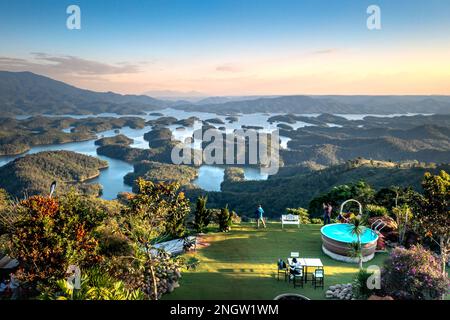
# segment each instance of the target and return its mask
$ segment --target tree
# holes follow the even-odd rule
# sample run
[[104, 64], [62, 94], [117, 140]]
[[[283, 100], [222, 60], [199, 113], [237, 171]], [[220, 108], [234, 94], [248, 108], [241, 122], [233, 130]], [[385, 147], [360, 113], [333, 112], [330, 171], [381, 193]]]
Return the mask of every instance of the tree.
[[228, 206], [227, 204], [225, 207], [221, 209], [219, 214], [218, 215], [219, 230], [222, 232], [228, 232], [232, 224], [232, 216], [229, 211]]
[[130, 197], [127, 207], [122, 212], [122, 218], [119, 223], [122, 231], [131, 243], [133, 253], [131, 257], [123, 257], [129, 261], [128, 267], [124, 274], [130, 285], [141, 289], [147, 297], [156, 300], [160, 298], [167, 288], [162, 285], [169, 279], [168, 272], [177, 273], [182, 263], [180, 259], [172, 258], [162, 250], [158, 250], [153, 246], [167, 237], [173, 229], [169, 219], [175, 216], [180, 217], [189, 211], [189, 203], [182, 192], [178, 192], [179, 187], [178, 183], [160, 183], [156, 184], [150, 181], [146, 181], [141, 178], [137, 180], [138, 193]]
[[58, 199], [39, 196], [34, 196], [22, 201], [11, 208], [7, 219], [2, 219], [5, 223], [8, 242], [8, 254], [19, 261], [19, 268], [16, 274], [18, 280], [33, 291], [50, 285], [54, 280], [63, 278], [69, 265], [76, 265], [80, 267], [88, 267], [99, 262], [101, 258], [98, 252], [98, 243], [94, 236], [94, 231], [104, 219], [105, 214], [90, 203], [88, 199], [71, 192], [66, 196]]
[[308, 210], [300, 207], [301, 208], [287, 208], [286, 211], [287, 214], [298, 215], [300, 220], [300, 223], [303, 224], [310, 224], [311, 222], [310, 217], [309, 219], [309, 214]]
[[418, 222], [424, 234], [434, 240], [440, 247], [442, 270], [443, 274], [446, 275], [446, 263], [450, 249], [450, 175], [444, 171], [442, 171], [437, 175], [433, 175], [429, 173], [426, 173], [422, 182], [422, 187], [424, 192], [422, 200], [420, 204], [421, 208], [416, 214]]
[[208, 200], [207, 196], [200, 196], [197, 200], [194, 221], [194, 226], [195, 230], [199, 233], [201, 233], [205, 232], [207, 227], [209, 224], [211, 220], [211, 210], [206, 208], [207, 198]]
[[362, 226], [360, 218], [356, 217], [352, 220], [351, 231], [351, 233], [357, 237], [357, 241], [352, 243], [351, 246], [353, 250], [354, 254], [354, 256], [358, 258], [359, 268], [362, 269], [363, 267], [363, 260], [362, 251], [361, 236], [364, 231], [364, 227]]
[[[372, 187], [364, 181], [362, 179], [360, 182], [347, 184], [337, 186], [333, 188], [327, 193], [321, 195], [315, 198], [310, 202], [308, 210], [310, 214], [310, 216], [314, 217], [323, 215], [322, 203], [330, 203], [334, 207], [338, 206], [344, 201], [350, 199], [355, 199], [364, 204], [362, 205], [372, 203], [375, 193]], [[357, 207], [350, 204], [350, 210], [357, 210]]]

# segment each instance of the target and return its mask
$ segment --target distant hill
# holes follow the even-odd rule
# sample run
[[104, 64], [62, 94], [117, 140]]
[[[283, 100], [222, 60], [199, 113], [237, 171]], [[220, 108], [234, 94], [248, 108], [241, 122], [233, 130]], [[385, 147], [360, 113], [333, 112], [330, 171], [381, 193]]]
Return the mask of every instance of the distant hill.
[[0, 111], [5, 115], [36, 114], [95, 114], [107, 112], [121, 114], [141, 114], [145, 111], [155, 110], [167, 107], [172, 107], [183, 110], [212, 112], [220, 114], [241, 113], [321, 113], [364, 114], [421, 113], [431, 113], [450, 114], [450, 96], [312, 96], [302, 95], [280, 96], [263, 96], [209, 97], [205, 98], [197, 97], [196, 101], [180, 98], [175, 101], [169, 101], [153, 98], [147, 95], [122, 95], [111, 92], [97, 92], [81, 89], [47, 77], [28, 72], [16, 72], [0, 71]]
[[106, 112], [122, 114], [141, 114], [145, 111], [153, 110], [165, 107], [168, 103], [164, 101], [155, 99], [144, 95], [122, 95], [111, 92], [97, 92], [81, 89], [47, 77], [28, 72], [14, 72], [0, 71], [0, 112], [11, 115], [30, 114], [96, 114]]
[[225, 114], [226, 113], [291, 113], [298, 114], [323, 113], [358, 114], [378, 114], [409, 113], [431, 113], [450, 114], [450, 96], [316, 96], [294, 95], [292, 96], [268, 97], [262, 97], [253, 99], [234, 101], [228, 101], [220, 103], [214, 103], [214, 99], [205, 100], [200, 103], [187, 105], [178, 105], [176, 108], [195, 111], [206, 111]]

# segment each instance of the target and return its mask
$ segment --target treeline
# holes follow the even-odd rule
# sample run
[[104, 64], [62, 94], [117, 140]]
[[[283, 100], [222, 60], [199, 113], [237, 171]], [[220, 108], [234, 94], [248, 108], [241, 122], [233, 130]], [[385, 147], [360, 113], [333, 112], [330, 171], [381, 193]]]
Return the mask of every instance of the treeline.
[[306, 172], [303, 167], [299, 167], [299, 174], [295, 173], [294, 167], [289, 175], [272, 176], [266, 181], [239, 181], [227, 180], [222, 185], [222, 192], [208, 192], [193, 190], [188, 193], [191, 198], [195, 198], [200, 194], [207, 194], [211, 207], [222, 207], [227, 204], [233, 210], [244, 216], [253, 217], [254, 208], [256, 204], [262, 204], [267, 216], [271, 218], [279, 218], [286, 208], [296, 208], [301, 207], [308, 208], [311, 200], [330, 191], [336, 186], [357, 182], [363, 180], [376, 189], [392, 186], [411, 186], [419, 191], [421, 180], [425, 172], [437, 173], [441, 170], [449, 171], [450, 165], [430, 165], [416, 164], [412, 166], [405, 165], [399, 166], [393, 163], [367, 160], [361, 159], [330, 167], [322, 170]]

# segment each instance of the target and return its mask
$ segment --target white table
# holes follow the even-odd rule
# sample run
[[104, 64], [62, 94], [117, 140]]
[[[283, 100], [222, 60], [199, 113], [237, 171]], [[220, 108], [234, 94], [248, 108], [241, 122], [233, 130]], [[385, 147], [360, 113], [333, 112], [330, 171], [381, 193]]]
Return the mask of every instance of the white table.
[[[305, 282], [307, 282], [308, 267], [318, 268], [319, 269], [323, 269], [323, 264], [321, 260], [317, 258], [297, 258], [298, 263], [304, 268], [305, 276]], [[287, 261], [288, 261], [288, 265], [291, 266], [292, 264], [292, 259], [294, 258], [288, 258]]]

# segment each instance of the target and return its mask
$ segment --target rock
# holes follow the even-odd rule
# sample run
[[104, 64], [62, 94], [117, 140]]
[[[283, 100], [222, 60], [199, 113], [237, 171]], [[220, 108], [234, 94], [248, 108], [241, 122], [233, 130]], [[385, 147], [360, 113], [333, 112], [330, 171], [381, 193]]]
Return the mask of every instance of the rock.
[[334, 291], [336, 288], [336, 286], [331, 286], [330, 285], [329, 290]]

